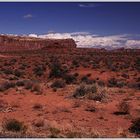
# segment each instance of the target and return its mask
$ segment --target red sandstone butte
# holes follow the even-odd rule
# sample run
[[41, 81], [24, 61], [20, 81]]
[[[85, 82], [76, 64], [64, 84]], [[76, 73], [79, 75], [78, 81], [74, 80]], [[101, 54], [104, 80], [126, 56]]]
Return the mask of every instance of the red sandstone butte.
[[45, 39], [29, 37], [13, 36], [4, 35], [0, 35], [0, 52], [6, 52], [15, 51], [32, 50], [44, 49], [53, 48], [51, 49], [59, 48], [66, 49], [64, 48], [69, 49], [76, 48], [76, 44], [74, 40], [72, 39]]

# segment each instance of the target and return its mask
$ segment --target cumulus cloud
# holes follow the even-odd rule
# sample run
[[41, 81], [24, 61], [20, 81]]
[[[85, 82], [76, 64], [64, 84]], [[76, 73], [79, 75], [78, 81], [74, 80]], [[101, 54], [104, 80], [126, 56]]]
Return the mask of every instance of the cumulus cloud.
[[79, 43], [77, 43], [79, 47], [86, 47], [84, 46], [89, 47], [101, 47], [108, 48], [112, 47], [113, 48], [122, 47], [121, 43], [124, 39], [124, 35], [120, 36], [122, 35], [112, 36], [97, 36], [87, 35], [85, 36], [78, 36], [74, 37], [74, 41], [75, 40]]
[[99, 36], [95, 34], [91, 34], [87, 32], [77, 32], [73, 33], [51, 33], [44, 35], [40, 35], [37, 37], [42, 38], [46, 38], [63, 39], [70, 38], [74, 39], [77, 44], [78, 47], [83, 47], [81, 48], [88, 47], [100, 47], [109, 48], [114, 47], [112, 48], [122, 47], [120, 42], [124, 40], [125, 40], [126, 35], [122, 35], [110, 36]]
[[74, 39], [77, 45], [77, 47], [86, 48], [99, 48], [114, 49], [123, 47], [128, 48], [140, 48], [140, 40], [131, 40], [129, 39], [129, 35], [125, 34], [121, 35], [102, 36], [96, 35], [97, 34], [93, 34], [86, 32], [80, 32], [64, 33], [57, 33], [54, 32], [43, 35], [38, 35], [32, 34], [29, 36], [41, 38], [60, 39], [65, 39], [70, 38]]
[[31, 14], [27, 14], [23, 16], [24, 19], [28, 19], [33, 18], [33, 15]]

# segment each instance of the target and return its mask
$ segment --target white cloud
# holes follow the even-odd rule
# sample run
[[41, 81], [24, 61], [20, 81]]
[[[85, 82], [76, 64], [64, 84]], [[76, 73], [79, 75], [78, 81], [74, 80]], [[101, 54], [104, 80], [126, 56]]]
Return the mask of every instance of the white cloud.
[[30, 34], [27, 36], [32, 37], [39, 37], [35, 34]]
[[140, 48], [140, 40], [127, 40], [125, 46], [126, 44], [126, 48], [130, 48], [135, 47], [136, 48]]
[[94, 34], [91, 34], [87, 32], [77, 32], [73, 33], [51, 33], [44, 35], [40, 35], [37, 37], [42, 38], [49, 38], [62, 39], [71, 38], [75, 40], [77, 44], [78, 47], [117, 47], [121, 46], [120, 40], [121, 41], [123, 41], [125, 36], [125, 35], [109, 36], [103, 36], [105, 37], [98, 36]]
[[37, 37], [42, 38], [48, 38], [61, 39], [72, 38], [70, 34], [68, 33], [49, 33], [45, 35], [40, 35]]
[[125, 39], [121, 36], [102, 36], [104, 37], [99, 36], [95, 37], [97, 36], [87, 35], [85, 36], [77, 36], [72, 39], [76, 40], [78, 43], [76, 44], [80, 47], [98, 47], [96, 46], [101, 47], [116, 47], [114, 48], [121, 46], [120, 40], [121, 41]]
[[61, 39], [65, 39], [70, 38], [74, 39], [77, 45], [77, 47], [88, 48], [92, 48], [90, 47], [97, 48], [102, 48], [111, 49], [124, 47], [127, 48], [140, 48], [140, 40], [129, 40], [129, 35], [125, 34], [121, 35], [115, 35], [105, 36], [101, 36], [94, 34], [93, 34], [86, 32], [80, 32], [64, 33], [52, 33], [54, 32], [43, 35], [38, 35], [32, 34], [29, 36], [35, 37], [42, 38], [46, 39], [45, 38]]
[[88, 8], [97, 7], [98, 5], [94, 3], [81, 3], [83, 4], [79, 4], [78, 6], [84, 8]]
[[27, 19], [33, 18], [33, 15], [32, 14], [28, 14], [23, 16], [26, 20]]

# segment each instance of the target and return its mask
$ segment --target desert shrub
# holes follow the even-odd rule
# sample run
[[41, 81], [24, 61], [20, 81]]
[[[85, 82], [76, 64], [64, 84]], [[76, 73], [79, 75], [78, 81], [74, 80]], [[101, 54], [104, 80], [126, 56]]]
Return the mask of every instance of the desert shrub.
[[52, 134], [48, 137], [53, 138], [58, 138], [59, 136], [60, 130], [59, 129], [54, 127], [50, 127], [49, 129], [51, 133]]
[[69, 138], [101, 138], [102, 136], [99, 132], [99, 131], [93, 129], [91, 130], [87, 129], [89, 130], [81, 129], [75, 129], [77, 130], [74, 129], [72, 130], [68, 130], [66, 133], [66, 137]]
[[25, 82], [24, 80], [24, 85], [25, 89], [30, 90], [28, 89], [32, 89], [33, 85], [33, 82], [30, 80], [26, 80]]
[[89, 73], [85, 76], [90, 77], [91, 75], [91, 73]]
[[9, 64], [6, 60], [3, 65], [5, 66], [9, 66]]
[[106, 62], [107, 68], [110, 69], [111, 69], [111, 68], [113, 64], [112, 58], [108, 58]]
[[81, 77], [81, 82], [87, 82], [88, 80], [88, 76], [85, 76]]
[[16, 86], [24, 86], [26, 90], [27, 89], [32, 89], [33, 85], [33, 81], [29, 80], [19, 80], [16, 82]]
[[127, 79], [129, 79], [129, 75], [125, 73], [124, 72], [121, 76]]
[[93, 93], [97, 93], [97, 89], [98, 90], [96, 85], [94, 84], [91, 86], [89, 86], [89, 92]]
[[81, 85], [77, 88], [76, 89], [73, 95], [73, 97], [77, 98], [80, 97], [85, 96], [86, 92], [87, 94], [87, 89], [85, 85], [81, 84], [83, 85]]
[[122, 81], [118, 81], [117, 83], [117, 87], [121, 88], [125, 86], [126, 84], [126, 83]]
[[15, 87], [15, 83], [14, 82], [10, 82], [6, 81], [6, 82], [0, 84], [0, 91], [2, 91], [2, 92], [11, 88], [14, 88]]
[[130, 105], [125, 101], [123, 101], [119, 103], [118, 107], [118, 111], [113, 114], [120, 115], [125, 115], [130, 113]]
[[38, 76], [42, 76], [44, 74], [45, 68], [42, 66], [36, 66], [33, 70], [35, 75]]
[[37, 103], [33, 105], [33, 109], [38, 110], [42, 110], [43, 108], [43, 106], [39, 103]]
[[66, 66], [64, 62], [64, 65], [62, 67], [63, 72], [66, 73], [70, 70], [69, 69], [67, 65]]
[[61, 76], [65, 73], [64, 72], [60, 63], [61, 62], [56, 61], [54, 62], [53, 62], [50, 68], [49, 78], [58, 78], [63, 77]]
[[50, 86], [53, 88], [64, 88], [65, 86], [65, 81], [63, 80], [58, 80], [54, 81], [54, 83]]
[[129, 88], [133, 88], [139, 90], [140, 90], [140, 82], [132, 82], [134, 83], [129, 83], [128, 86]]
[[57, 90], [57, 88], [53, 88], [53, 92], [56, 92]]
[[6, 68], [8, 69], [4, 68], [1, 70], [5, 73], [3, 74], [10, 75], [8, 74], [13, 74], [13, 70], [10, 68]]
[[64, 106], [62, 107], [60, 107], [59, 106], [58, 111], [62, 112], [71, 113], [71, 110], [68, 108]]
[[105, 85], [104, 81], [99, 80], [97, 83], [99, 84], [97, 85], [104, 87]]
[[24, 86], [25, 83], [24, 80], [18, 80], [16, 83], [17, 86]]
[[140, 82], [140, 78], [139, 76], [136, 80], [136, 82]]
[[108, 80], [108, 86], [111, 87], [116, 87], [117, 85], [117, 80], [114, 78], [112, 78]]
[[85, 111], [92, 112], [96, 112], [97, 110], [97, 108], [95, 106], [91, 105], [87, 105]]
[[25, 80], [20, 80], [16, 82], [16, 86], [23, 86], [25, 89], [30, 90], [33, 92], [38, 92], [36, 93], [41, 94], [42, 93], [42, 89], [40, 84], [36, 81], [28, 80], [29, 79]]
[[93, 69], [95, 69], [99, 68], [99, 64], [93, 63], [92, 66]]
[[84, 68], [88, 68], [88, 64], [83, 63], [82, 65]]
[[77, 60], [73, 60], [72, 62], [72, 66], [73, 65], [77, 67], [79, 66], [79, 62]]
[[74, 73], [74, 75], [72, 76], [78, 77], [80, 75], [78, 73]]
[[85, 83], [90, 85], [95, 83], [96, 81], [92, 79], [88, 79]]
[[110, 65], [110, 70], [116, 72], [118, 67], [113, 65], [111, 67]]
[[24, 70], [25, 70], [26, 67], [22, 66], [21, 66], [17, 69]]
[[21, 77], [23, 74], [23, 72], [22, 72], [17, 69], [14, 71], [14, 75], [18, 77]]
[[12, 75], [13, 76], [11, 76], [8, 78], [10, 81], [14, 80], [18, 80], [18, 78], [17, 77]]
[[140, 118], [135, 119], [133, 122], [132, 120], [132, 124], [129, 129], [129, 130], [131, 133], [135, 133], [136, 135], [140, 136]]
[[111, 87], [119, 87], [120, 88], [126, 85], [126, 83], [122, 81], [118, 81], [117, 79], [113, 78], [112, 78], [108, 80], [108, 86]]
[[77, 98], [82, 97], [87, 97], [89, 99], [99, 101], [103, 101], [107, 96], [105, 88], [99, 86], [95, 84], [91, 85], [82, 85], [84, 84], [81, 85], [77, 88], [76, 89], [73, 95], [73, 97]]
[[28, 65], [24, 63], [20, 65], [22, 66], [19, 67], [19, 69], [23, 70], [27, 69], [25, 68], [29, 66]]
[[80, 135], [83, 135], [79, 132], [75, 131], [71, 131], [66, 133], [67, 138], [81, 138], [82, 136]]
[[43, 127], [44, 125], [44, 120], [40, 119], [36, 120], [33, 122], [33, 124], [36, 128], [37, 127]]
[[139, 70], [140, 70], [140, 57], [138, 57], [135, 62], [136, 69]]
[[0, 100], [0, 112], [7, 108], [8, 107], [8, 103], [1, 99]]
[[16, 132], [20, 132], [24, 130], [25, 130], [26, 127], [25, 126], [23, 123], [24, 122], [21, 122], [15, 119], [5, 119], [3, 122], [3, 128], [9, 131]]
[[34, 82], [32, 88], [33, 89], [30, 91], [35, 92], [38, 94], [41, 94], [42, 93], [42, 89], [39, 83]]
[[67, 74], [63, 76], [63, 78], [66, 82], [66, 84], [71, 84], [75, 82], [76, 81], [76, 77], [75, 76], [70, 74]]
[[129, 114], [130, 112], [130, 105], [126, 102], [124, 101], [120, 103], [119, 106], [119, 111], [125, 114]]
[[15, 59], [11, 59], [10, 62], [11, 65], [13, 65], [18, 61]]
[[91, 79], [89, 79], [87, 75], [85, 77], [84, 75], [81, 79], [81, 82], [83, 82], [87, 84], [91, 84], [95, 83], [95, 81]]
[[78, 100], [76, 100], [73, 104], [72, 108], [73, 106], [73, 108], [77, 108], [81, 106], [81, 102]]
[[[101, 101], [104, 101], [107, 98], [107, 92], [106, 92], [105, 88], [99, 86], [96, 87], [96, 90], [91, 90], [92, 92], [89, 93], [88, 98], [91, 99], [91, 100], [100, 101], [101, 102]], [[92, 88], [93, 88], [93, 87]], [[94, 91], [94, 92], [93, 92]]]

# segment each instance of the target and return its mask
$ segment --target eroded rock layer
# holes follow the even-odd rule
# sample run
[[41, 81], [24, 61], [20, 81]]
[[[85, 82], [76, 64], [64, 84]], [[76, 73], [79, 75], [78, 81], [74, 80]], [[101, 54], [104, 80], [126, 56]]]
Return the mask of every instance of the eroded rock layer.
[[47, 49], [53, 48], [51, 49], [58, 48], [67, 49], [76, 48], [76, 44], [74, 40], [72, 39], [43, 39], [27, 37], [15, 36], [0, 35], [0, 52], [18, 51], [29, 50]]

